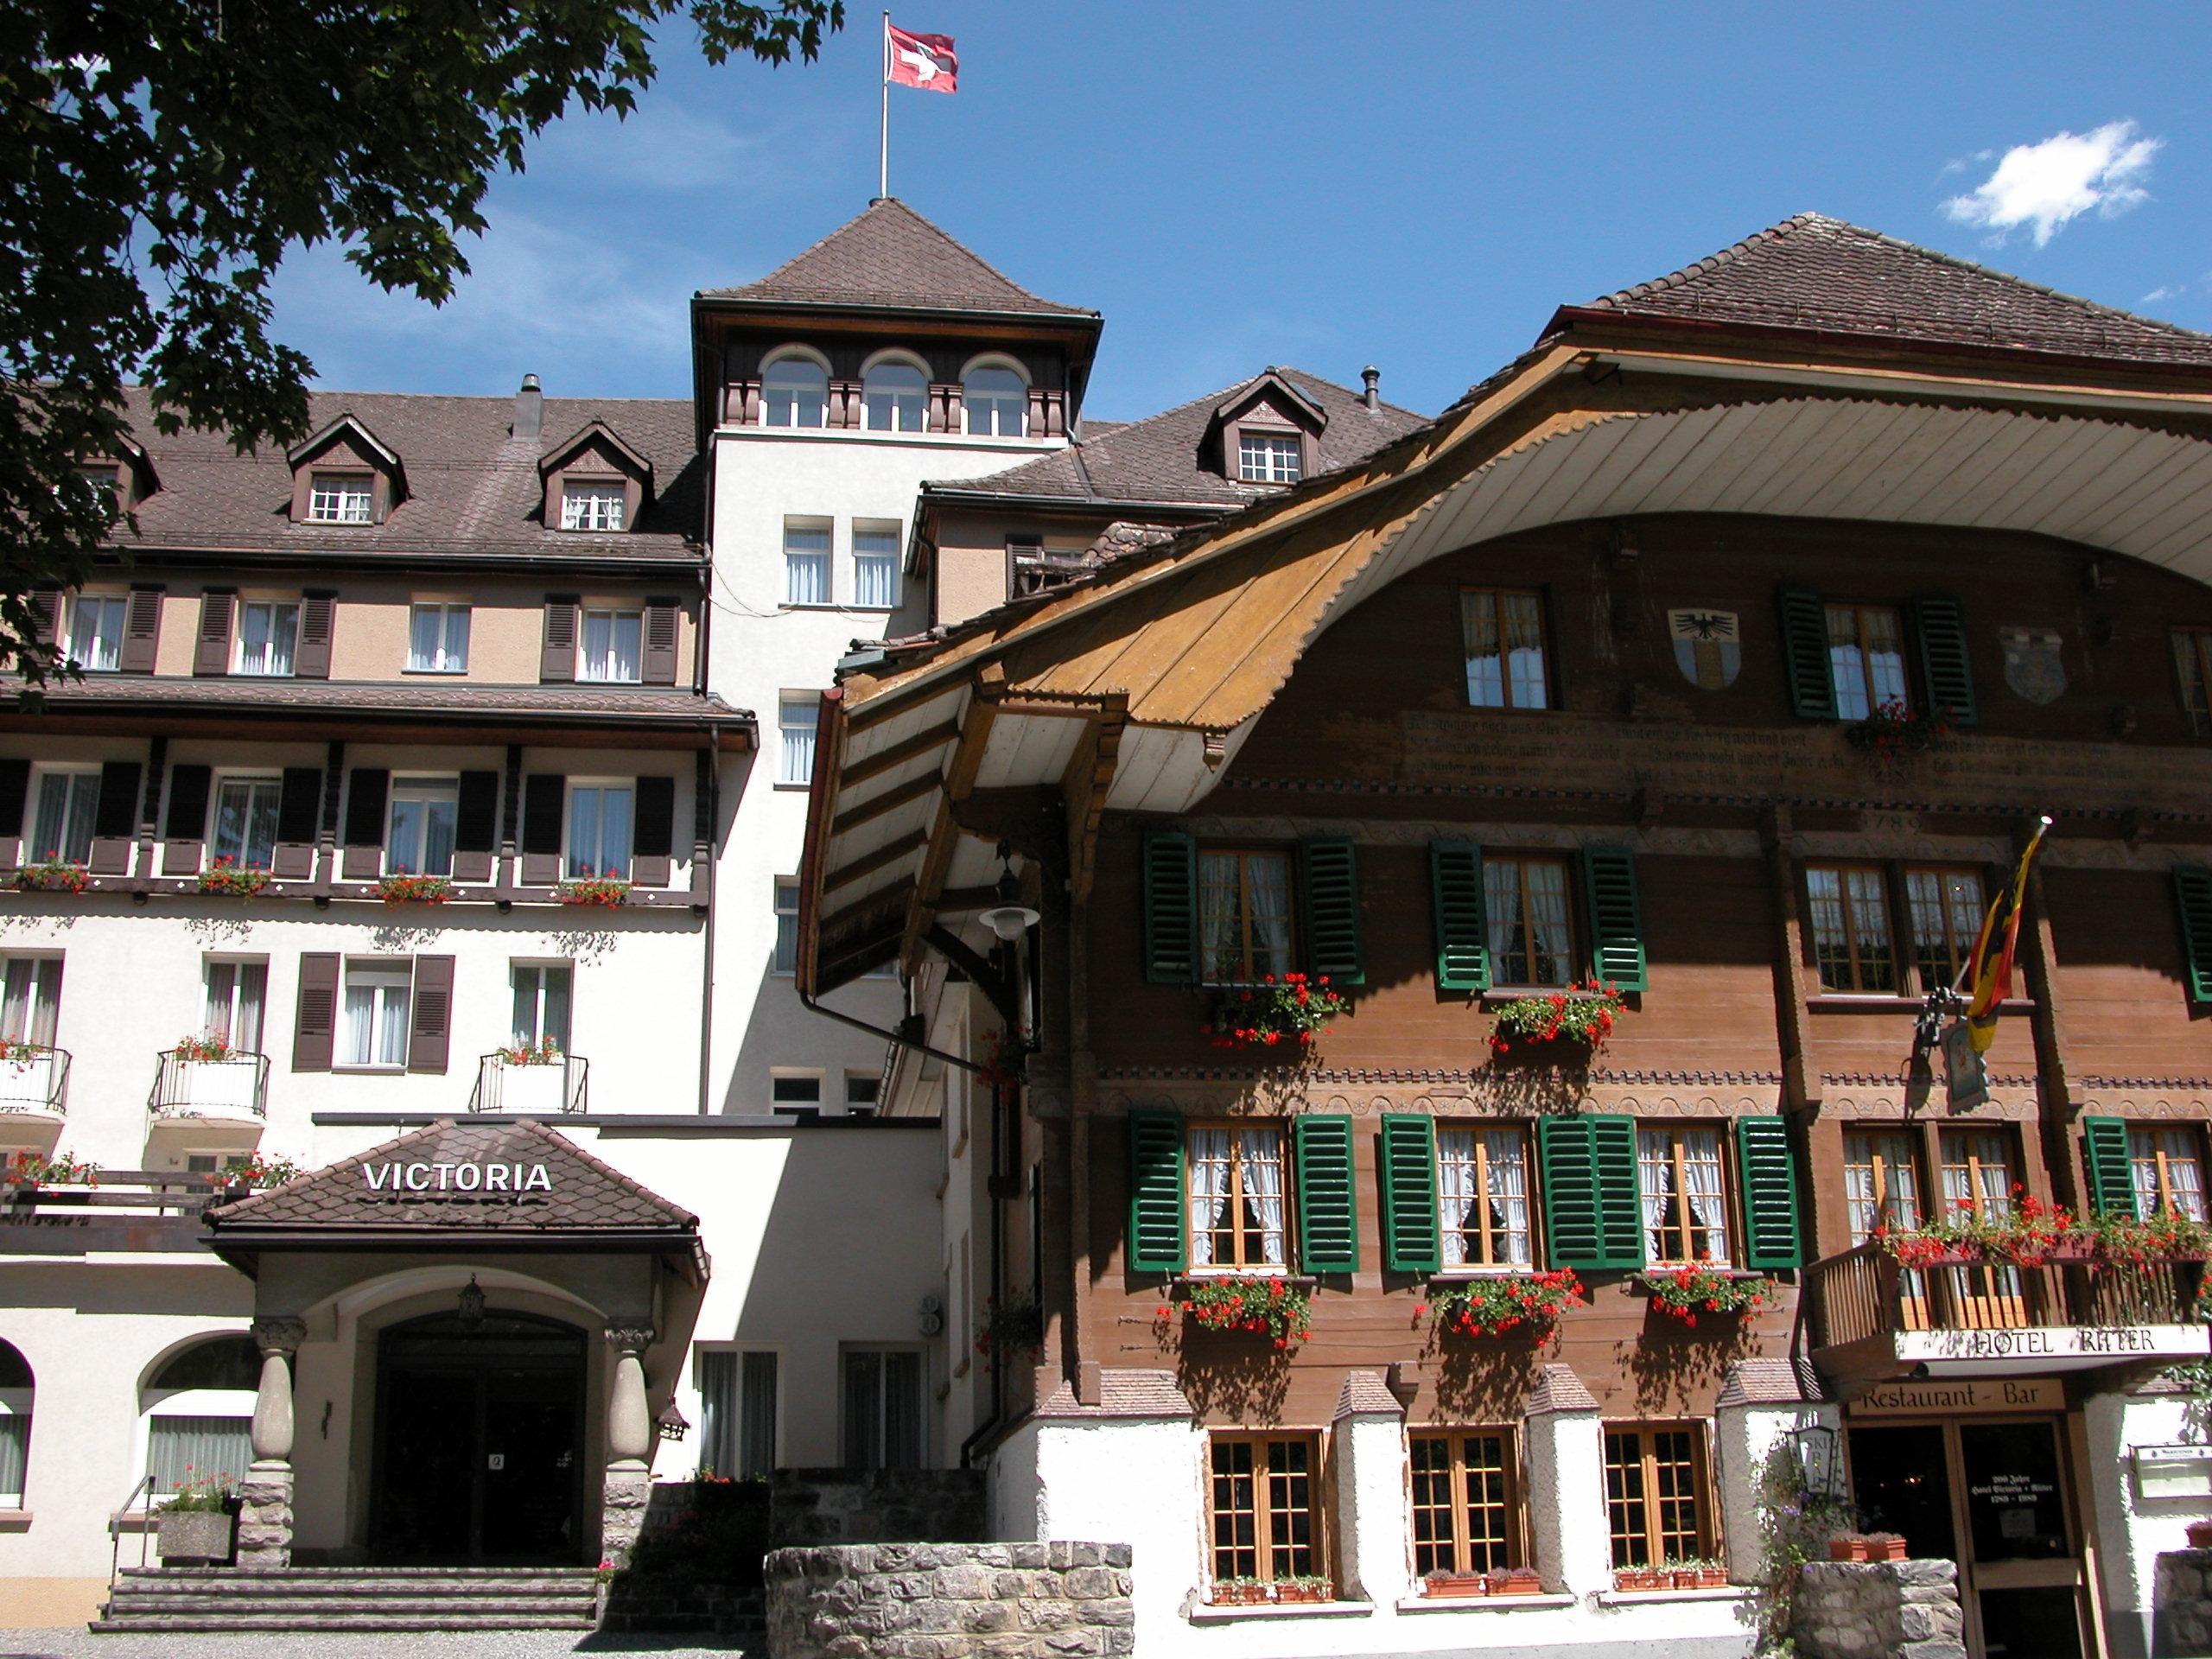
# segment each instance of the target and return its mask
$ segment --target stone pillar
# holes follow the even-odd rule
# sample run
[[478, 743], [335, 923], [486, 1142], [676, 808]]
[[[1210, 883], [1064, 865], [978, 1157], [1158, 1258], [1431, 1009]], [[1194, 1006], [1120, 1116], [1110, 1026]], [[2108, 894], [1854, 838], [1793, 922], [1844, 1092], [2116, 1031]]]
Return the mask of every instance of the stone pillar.
[[1545, 1592], [1580, 1595], [1611, 1589], [1611, 1555], [1605, 1497], [1604, 1443], [1599, 1404], [1567, 1366], [1548, 1364], [1525, 1408], [1529, 1509], [1536, 1566]]
[[652, 1486], [649, 1462], [656, 1432], [647, 1399], [641, 1356], [654, 1338], [651, 1326], [641, 1322], [608, 1325], [604, 1334], [615, 1356], [610, 1376], [606, 1432], [607, 1459], [602, 1509], [602, 1559], [621, 1566], [641, 1530]]
[[295, 1435], [291, 1359], [306, 1336], [305, 1322], [294, 1317], [256, 1319], [250, 1327], [251, 1338], [262, 1353], [262, 1364], [249, 1440], [254, 1457], [242, 1486], [235, 1560], [240, 1567], [266, 1569], [289, 1567], [291, 1557], [294, 1473], [290, 1460]]
[[1759, 1490], [1768, 1457], [1797, 1428], [1818, 1425], [1832, 1431], [1834, 1457], [1844, 1457], [1839, 1407], [1817, 1400], [1818, 1379], [1784, 1359], [1759, 1358], [1732, 1363], [1715, 1406], [1714, 1427], [1720, 1513], [1731, 1580], [1747, 1584], [1757, 1580], [1764, 1532], [1759, 1512]]
[[1332, 1471], [1338, 1506], [1342, 1592], [1346, 1598], [1389, 1605], [1413, 1593], [1406, 1496], [1403, 1409], [1378, 1372], [1352, 1371], [1345, 1376], [1336, 1410], [1332, 1445]]

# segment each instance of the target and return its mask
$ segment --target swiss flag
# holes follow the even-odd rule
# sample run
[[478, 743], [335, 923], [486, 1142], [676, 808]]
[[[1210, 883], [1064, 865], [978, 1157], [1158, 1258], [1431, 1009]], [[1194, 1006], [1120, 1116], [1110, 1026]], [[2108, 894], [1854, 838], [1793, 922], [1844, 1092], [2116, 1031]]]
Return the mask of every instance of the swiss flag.
[[922, 89], [949, 93], [957, 92], [958, 61], [954, 39], [949, 35], [908, 33], [887, 22], [887, 54], [889, 82]]

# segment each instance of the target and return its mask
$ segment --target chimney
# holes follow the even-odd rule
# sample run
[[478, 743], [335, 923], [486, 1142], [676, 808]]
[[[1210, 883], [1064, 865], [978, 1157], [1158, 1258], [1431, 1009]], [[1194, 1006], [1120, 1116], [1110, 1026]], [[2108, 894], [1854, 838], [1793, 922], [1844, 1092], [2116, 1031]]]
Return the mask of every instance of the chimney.
[[513, 439], [536, 443], [541, 439], [543, 417], [543, 397], [538, 377], [533, 373], [524, 375], [516, 396], [512, 432]]
[[1363, 402], [1365, 407], [1371, 410], [1379, 410], [1379, 386], [1380, 371], [1376, 365], [1369, 365], [1361, 371], [1363, 384]]

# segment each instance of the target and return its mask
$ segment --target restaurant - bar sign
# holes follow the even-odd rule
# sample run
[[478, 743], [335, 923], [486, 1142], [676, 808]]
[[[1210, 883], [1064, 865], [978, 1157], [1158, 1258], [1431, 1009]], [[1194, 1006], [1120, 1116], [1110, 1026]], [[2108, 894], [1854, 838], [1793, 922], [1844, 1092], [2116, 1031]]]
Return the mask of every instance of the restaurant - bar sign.
[[499, 1162], [390, 1162], [377, 1164], [363, 1163], [361, 1169], [366, 1188], [372, 1192], [445, 1192], [502, 1193], [551, 1192], [552, 1186], [547, 1165]]
[[2045, 1326], [2008, 1329], [1975, 1329], [1905, 1332], [1897, 1335], [1897, 1356], [1899, 1361], [1967, 1367], [1999, 1363], [2018, 1368], [2078, 1369], [2132, 1361], [2205, 1357], [2212, 1349], [2202, 1325], [2142, 1325]]

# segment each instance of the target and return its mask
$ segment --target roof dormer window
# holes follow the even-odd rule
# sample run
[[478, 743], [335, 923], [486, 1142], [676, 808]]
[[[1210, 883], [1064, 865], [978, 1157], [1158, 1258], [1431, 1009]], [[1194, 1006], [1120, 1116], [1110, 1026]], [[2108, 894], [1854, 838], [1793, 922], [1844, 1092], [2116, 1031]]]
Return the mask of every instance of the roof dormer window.
[[771, 427], [820, 429], [825, 425], [829, 391], [828, 369], [810, 358], [785, 354], [766, 365], [763, 378], [763, 423]]
[[905, 361], [892, 359], [869, 366], [863, 376], [863, 424], [868, 430], [918, 434], [925, 429], [928, 381], [923, 368]]
[[966, 433], [971, 435], [1020, 437], [1027, 435], [1028, 385], [1020, 373], [1008, 366], [981, 365], [970, 368], [962, 388]]
[[1216, 407], [1200, 448], [1199, 464], [1241, 484], [1272, 486], [1294, 486], [1318, 470], [1319, 441], [1328, 418], [1325, 409], [1281, 372], [1270, 369], [1239, 388]]
[[312, 475], [308, 501], [308, 520], [312, 523], [340, 524], [367, 524], [373, 522], [373, 477], [368, 474], [316, 473]]
[[635, 528], [652, 494], [654, 469], [651, 461], [627, 443], [601, 420], [594, 420], [546, 452], [537, 462], [543, 487], [542, 523], [567, 533], [619, 533]]
[[408, 495], [401, 459], [353, 415], [345, 413], [287, 453], [293, 473], [292, 520], [298, 524], [356, 527], [381, 524]]
[[620, 531], [625, 528], [625, 487], [621, 480], [570, 481], [563, 485], [561, 499], [560, 528], [564, 531]]
[[1303, 475], [1301, 437], [1294, 432], [1273, 433], [1245, 428], [1240, 430], [1238, 447], [1238, 474], [1240, 481], [1274, 484], [1295, 484]]

